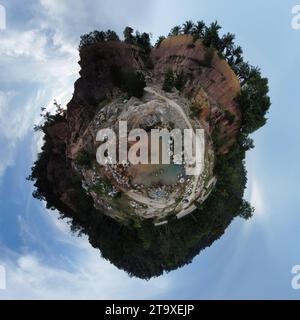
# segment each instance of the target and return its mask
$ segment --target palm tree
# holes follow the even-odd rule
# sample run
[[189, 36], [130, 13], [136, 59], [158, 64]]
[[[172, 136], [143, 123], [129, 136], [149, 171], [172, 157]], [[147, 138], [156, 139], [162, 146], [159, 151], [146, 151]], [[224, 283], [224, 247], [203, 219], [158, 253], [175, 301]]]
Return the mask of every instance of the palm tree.
[[235, 47], [233, 47], [232, 56], [233, 54], [233, 63], [236, 65], [240, 64], [243, 60], [242, 56], [243, 52], [242, 48], [239, 46]]
[[260, 75], [260, 70], [258, 67], [254, 67], [252, 66], [247, 62], [242, 62], [238, 65], [237, 66], [237, 70], [236, 72], [240, 80], [241, 86], [244, 86], [249, 79], [255, 76]]
[[158, 48], [162, 42], [164, 39], [165, 41], [165, 37], [163, 36], [159, 36], [159, 37], [156, 42], [155, 45], [156, 48]]
[[178, 26], [174, 26], [171, 30], [169, 34], [169, 36], [176, 36], [180, 34], [181, 32], [181, 26], [177, 25]]
[[216, 19], [215, 21], [211, 23], [210, 27], [212, 30], [216, 30], [217, 32], [222, 28], [218, 23]]
[[191, 34], [194, 27], [194, 25], [192, 21], [190, 20], [186, 21], [183, 25], [183, 33], [186, 34]]
[[220, 46], [219, 50], [221, 51], [219, 52], [225, 52], [223, 51], [227, 48], [229, 48], [233, 47], [234, 43], [235, 35], [231, 33], [228, 33], [224, 35], [223, 36], [221, 39]]
[[130, 44], [134, 44], [135, 38], [134, 40], [133, 32], [134, 32], [133, 28], [132, 28], [128, 26], [124, 29], [123, 33], [124, 37], [124, 42]]
[[249, 79], [255, 77], [261, 76], [261, 71], [259, 67], [255, 66], [256, 67], [252, 66], [251, 66], [249, 75]]
[[238, 69], [238, 76], [240, 79], [244, 79], [248, 77], [250, 72], [250, 66], [248, 62], [243, 62], [239, 64]]
[[205, 24], [203, 20], [199, 21], [197, 21], [196, 26], [195, 24], [192, 32], [196, 34], [201, 38], [203, 37], [205, 28]]
[[210, 46], [218, 49], [220, 46], [220, 40], [219, 35], [218, 33], [221, 28], [220, 24], [219, 26], [216, 20], [215, 22], [211, 23], [211, 25], [210, 26], [205, 28], [204, 37], [204, 43], [206, 46]]
[[233, 54], [237, 57], [242, 55], [243, 54], [243, 50], [242, 50], [241, 46], [236, 46], [238, 47], [234, 47]]

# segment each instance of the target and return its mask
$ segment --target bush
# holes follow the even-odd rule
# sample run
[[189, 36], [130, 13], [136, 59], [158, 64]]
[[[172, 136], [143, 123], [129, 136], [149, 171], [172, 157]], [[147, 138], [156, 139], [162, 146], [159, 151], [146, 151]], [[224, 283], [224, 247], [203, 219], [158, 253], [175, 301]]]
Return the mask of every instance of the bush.
[[76, 164], [81, 166], [88, 167], [90, 166], [92, 161], [92, 157], [91, 154], [86, 151], [81, 151], [77, 156], [75, 160]]
[[174, 85], [177, 90], [180, 91], [183, 89], [186, 82], [186, 79], [184, 74], [183, 71], [180, 71], [178, 74], [177, 72], [174, 80]]
[[225, 116], [228, 121], [229, 125], [233, 124], [235, 120], [235, 115], [229, 111], [227, 109], [225, 112]]
[[139, 72], [129, 71], [131, 72], [124, 73], [123, 78], [124, 92], [125, 90], [129, 98], [133, 96], [134, 96], [140, 99], [143, 95], [146, 84], [145, 79], [143, 74]]
[[188, 49], [191, 49], [195, 47], [195, 44], [193, 43], [189, 43], [187, 46]]
[[162, 89], [167, 92], [171, 92], [173, 87], [174, 87], [174, 75], [173, 70], [169, 68], [170, 69], [167, 69], [164, 76], [164, 80], [163, 84]]
[[163, 36], [160, 36], [155, 44], [155, 47], [158, 48], [163, 41], [163, 40], [167, 39]]

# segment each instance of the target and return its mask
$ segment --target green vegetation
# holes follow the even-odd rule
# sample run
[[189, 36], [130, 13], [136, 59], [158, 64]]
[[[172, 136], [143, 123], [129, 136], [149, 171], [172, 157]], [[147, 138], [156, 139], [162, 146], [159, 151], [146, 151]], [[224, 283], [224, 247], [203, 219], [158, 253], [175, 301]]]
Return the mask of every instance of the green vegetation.
[[120, 68], [116, 67], [115, 68], [111, 68], [110, 73], [111, 71], [111, 77], [114, 85], [118, 87], [127, 94], [127, 98], [134, 96], [140, 99], [143, 95], [144, 89], [146, 85], [145, 78], [143, 74], [143, 73], [133, 70], [122, 71]]
[[139, 72], [135, 72], [131, 71], [123, 74], [123, 80], [124, 90], [127, 94], [129, 99], [132, 95], [138, 98], [140, 98], [143, 96], [144, 88], [146, 85], [145, 79], [143, 74]]
[[270, 99], [267, 94], [268, 94], [268, 81], [266, 78], [262, 78], [259, 73], [256, 75], [251, 77], [242, 88], [240, 94], [237, 96], [236, 101], [238, 104], [242, 113], [242, 127], [241, 129], [243, 133], [249, 134], [255, 131], [261, 127], [267, 122], [265, 116], [271, 104]]
[[172, 69], [167, 69], [164, 75], [164, 80], [163, 84], [162, 89], [167, 92], [171, 92], [173, 87], [174, 87], [174, 74]]
[[94, 44], [103, 42], [108, 41], [120, 41], [119, 37], [118, 36], [115, 31], [109, 30], [105, 31], [107, 32], [95, 30], [87, 34], [85, 34], [80, 37], [80, 41], [79, 48], [80, 49], [87, 47]]
[[79, 166], [90, 167], [93, 159], [95, 159], [95, 156], [91, 155], [88, 151], [81, 151], [77, 156], [75, 160], [75, 163], [79, 165]]
[[183, 72], [184, 71], [181, 71], [175, 75], [174, 83], [174, 87], [179, 91], [182, 91], [184, 87], [186, 82], [186, 78]]
[[156, 43], [155, 42], [155, 47], [158, 48], [162, 42], [162, 41], [166, 39], [164, 36], [159, 36], [159, 37]]
[[[58, 209], [62, 218], [71, 218], [71, 230], [87, 235], [92, 246], [99, 249], [103, 258], [107, 259], [119, 268], [125, 270], [130, 275], [145, 279], [160, 275], [165, 271], [170, 271], [191, 262], [194, 256], [220, 238], [227, 227], [235, 217], [239, 216], [247, 219], [251, 217], [254, 209], [242, 198], [247, 181], [244, 160], [246, 150], [251, 147], [251, 142], [246, 134], [241, 134], [227, 155], [218, 155], [215, 167], [215, 174], [218, 180], [216, 185], [209, 197], [204, 203], [197, 205], [197, 210], [192, 214], [180, 219], [170, 219], [168, 224], [156, 228], [151, 221], [143, 221], [131, 216], [119, 223], [94, 208], [93, 200], [82, 187], [81, 181], [74, 172], [70, 164], [65, 158], [65, 149], [61, 149], [61, 154], [53, 155], [52, 150], [52, 140], [46, 127], [65, 122], [65, 115], [59, 115], [54, 122], [47, 118], [43, 128], [45, 135], [45, 143], [39, 156], [32, 169], [32, 173], [29, 179], [34, 182], [35, 188], [34, 197], [46, 201], [47, 208]], [[72, 204], [72, 208], [62, 203], [59, 187], [52, 178], [48, 176], [48, 164], [54, 160], [59, 172], [59, 181], [64, 181], [63, 193], [68, 189], [69, 200]], [[101, 183], [95, 185], [97, 192], [106, 194], [111, 188], [110, 183]], [[112, 207], [117, 200], [112, 199]]]
[[91, 189], [92, 190], [98, 194], [101, 195], [106, 195], [113, 190], [113, 187], [110, 182], [105, 180], [100, 180], [102, 181], [98, 181]]
[[235, 114], [234, 114], [227, 110], [225, 110], [225, 116], [228, 121], [229, 125], [232, 125], [234, 123], [235, 119]]
[[[62, 217], [68, 217], [72, 219], [72, 230], [88, 235], [90, 243], [101, 251], [101, 255], [119, 268], [127, 271], [130, 275], [146, 279], [160, 275], [165, 271], [170, 271], [191, 262], [194, 256], [211, 244], [221, 236], [234, 217], [239, 216], [247, 218], [252, 214], [252, 208], [242, 198], [246, 181], [244, 167], [238, 153], [232, 153], [218, 162], [218, 184], [207, 201], [198, 207], [198, 211], [180, 220], [170, 220], [168, 224], [157, 228], [150, 222], [133, 219], [132, 223], [120, 224], [105, 215], [94, 208], [92, 199], [87, 196], [80, 185], [74, 185], [70, 183], [69, 187], [74, 189], [76, 196], [74, 200], [75, 211], [62, 204], [59, 196], [52, 198], [51, 185], [43, 198], [51, 202], [60, 212]], [[45, 175], [45, 170], [39, 173], [37, 181], [41, 181]], [[44, 179], [44, 183], [51, 183], [45, 180]]]
[[179, 73], [174, 73], [172, 69], [170, 68], [166, 70], [164, 76], [164, 80], [163, 84], [162, 89], [167, 92], [171, 92], [174, 86], [178, 91], [182, 91], [184, 87], [186, 82], [186, 78], [183, 72], [184, 71], [177, 72]]
[[125, 28], [123, 32], [124, 38], [124, 42], [130, 44], [135, 44], [136, 40], [135, 42], [135, 37], [133, 35], [134, 29], [128, 26], [126, 27]]
[[[97, 43], [105, 42], [110, 41], [120, 41], [120, 39], [116, 32], [112, 30], [102, 31], [95, 30], [89, 33], [85, 34], [81, 36], [80, 41], [79, 49], [81, 49]], [[133, 34], [134, 30], [128, 26], [123, 30], [124, 38], [124, 42], [130, 44], [135, 45], [143, 49], [146, 54], [150, 52], [152, 47], [149, 34], [145, 32], [141, 33], [137, 30], [134, 36]]]
[[152, 48], [152, 47], [149, 34], [144, 32], [142, 33], [141, 33], [138, 31], [136, 31], [135, 35], [133, 35], [134, 29], [128, 26], [124, 29], [123, 33], [124, 37], [124, 42], [130, 44], [135, 45], [143, 49], [146, 54], [149, 54]]
[[190, 117], [198, 119], [200, 111], [201, 110], [198, 105], [194, 104], [190, 106]]
[[181, 34], [181, 26], [177, 25], [178, 26], [173, 27], [170, 32], [168, 36], [170, 37], [171, 36], [179, 36], [177, 35]]
[[[241, 91], [236, 100], [242, 113], [242, 132], [246, 134], [250, 134], [262, 126], [266, 123], [266, 115], [271, 103], [268, 94], [268, 80], [262, 77], [260, 69], [251, 65], [247, 62], [245, 62], [242, 56], [243, 52], [242, 48], [234, 44], [235, 35], [231, 33], [227, 33], [222, 36], [218, 35], [222, 27], [216, 21], [207, 26], [203, 21], [199, 21], [195, 24], [190, 20], [185, 22], [182, 26], [176, 26], [171, 29], [169, 36], [174, 36], [182, 34], [193, 35], [193, 42], [200, 39], [207, 48], [204, 60], [202, 62], [202, 66], [210, 67], [213, 57], [215, 49], [219, 56], [227, 61], [239, 79], [241, 86]], [[165, 76], [166, 87], [167, 91], [171, 91], [172, 77], [168, 72]], [[226, 114], [229, 124], [234, 122], [233, 116]]]

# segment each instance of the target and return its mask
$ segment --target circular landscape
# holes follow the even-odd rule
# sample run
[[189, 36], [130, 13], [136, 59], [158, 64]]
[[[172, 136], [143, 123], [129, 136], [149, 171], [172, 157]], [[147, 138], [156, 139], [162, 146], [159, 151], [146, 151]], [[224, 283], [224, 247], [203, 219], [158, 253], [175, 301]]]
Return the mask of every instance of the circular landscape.
[[[101, 255], [131, 275], [146, 279], [180, 267], [192, 261], [193, 257], [220, 237], [234, 218], [238, 216], [247, 219], [253, 215], [253, 209], [243, 197], [247, 180], [244, 160], [246, 151], [253, 148], [253, 142], [249, 135], [266, 123], [265, 116], [270, 105], [267, 79], [262, 77], [259, 69], [244, 61], [241, 47], [234, 44], [234, 35], [230, 33], [220, 35], [220, 26], [215, 22], [207, 26], [201, 21], [194, 23], [187, 21], [184, 25], [174, 27], [167, 37], [160, 37], [155, 45], [151, 45], [149, 34], [136, 32], [130, 27], [125, 28], [123, 41], [112, 31], [95, 31], [82, 36], [79, 48], [80, 58], [80, 77], [75, 84], [73, 97], [66, 108], [56, 104], [56, 114], [45, 113], [43, 123], [35, 128], [44, 134], [44, 144], [29, 178], [35, 185], [34, 197], [46, 202], [47, 208], [58, 210], [63, 218], [69, 218], [73, 232], [88, 236], [91, 245], [100, 249]], [[184, 151], [174, 152], [185, 139], [174, 134], [188, 129], [202, 133], [201, 145], [191, 143], [201, 155], [201, 169], [190, 175], [189, 160]], [[109, 136], [99, 140], [99, 131], [109, 129], [115, 132], [115, 152], [107, 141]], [[158, 144], [152, 144], [154, 132], [167, 133], [158, 138]], [[104, 164], [98, 162], [101, 149], [107, 160]], [[124, 157], [120, 150], [133, 155], [136, 162]], [[120, 125], [126, 135], [126, 146], [121, 150], [124, 137], [120, 132]], [[137, 128], [144, 130], [142, 134], [129, 135]], [[111, 162], [113, 154], [121, 161]], [[162, 154], [164, 145], [166, 162]]]

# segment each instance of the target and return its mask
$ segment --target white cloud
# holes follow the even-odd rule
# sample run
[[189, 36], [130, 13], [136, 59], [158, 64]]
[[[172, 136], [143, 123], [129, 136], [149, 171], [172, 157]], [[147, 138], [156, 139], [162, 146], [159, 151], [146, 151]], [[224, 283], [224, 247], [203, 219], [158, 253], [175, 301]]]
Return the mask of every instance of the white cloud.
[[[18, 29], [18, 25], [10, 24], [9, 28], [1, 33], [0, 44], [0, 63], [1, 67], [0, 86], [10, 89], [1, 91], [0, 102], [1, 106], [0, 115], [0, 134], [6, 137], [0, 141], [2, 150], [7, 151], [0, 156], [0, 178], [4, 173], [7, 167], [14, 162], [17, 147], [32, 127], [39, 113], [39, 109], [44, 106], [50, 106], [55, 98], [64, 105], [71, 98], [74, 82], [78, 76], [79, 67], [77, 63], [79, 58], [77, 49], [80, 35], [96, 28], [101, 29], [113, 28], [120, 32], [127, 23], [137, 24], [151, 18], [151, 5], [143, 3], [137, 0], [132, 0], [126, 3], [120, 0], [113, 2], [103, 2], [100, 6], [98, 1], [87, 2], [82, 0], [75, 1], [39, 0], [30, 12], [32, 17], [22, 25], [22, 30]], [[14, 91], [15, 99], [11, 98], [10, 91]], [[134, 21], [128, 21], [129, 16], [134, 17]], [[148, 13], [140, 16], [140, 12]], [[139, 12], [138, 16], [132, 13]], [[118, 11], [113, 9], [118, 6]]]
[[[96, 29], [115, 29], [120, 33], [125, 25], [143, 22], [151, 17], [148, 10], [150, 4], [135, 0], [125, 3], [121, 0], [103, 2], [100, 6], [98, 1], [87, 2], [82, 0], [74, 1], [40, 0], [40, 6], [36, 5], [35, 16], [22, 26], [23, 30], [13, 29], [13, 24], [1, 34], [0, 45], [0, 63], [1, 67], [0, 82], [0, 140], [1, 147], [0, 162], [0, 179], [7, 167], [13, 164], [20, 145], [35, 123], [39, 121], [40, 107], [46, 107], [51, 110], [54, 98], [63, 105], [72, 97], [74, 81], [78, 78], [79, 69], [77, 48], [80, 34]], [[52, 214], [49, 222], [50, 236], [63, 245], [70, 246], [72, 253], [62, 256], [39, 236], [39, 226], [27, 221], [26, 214], [18, 219], [23, 244], [22, 253], [13, 252], [4, 247], [1, 248], [0, 263], [7, 267], [7, 290], [0, 292], [0, 298], [37, 298], [41, 299], [81, 298], [153, 298], [169, 290], [170, 284], [167, 277], [161, 277], [147, 282], [139, 279], [129, 278], [125, 272], [118, 269], [100, 257], [99, 251], [92, 248], [86, 237], [80, 239], [71, 235], [68, 226]], [[34, 252], [31, 243], [42, 243], [43, 252]], [[40, 137], [35, 135], [31, 150], [34, 155]], [[58, 260], [54, 265], [44, 259], [49, 255]], [[129, 16], [135, 16], [133, 23], [129, 20]], [[132, 15], [134, 10], [139, 15]], [[141, 11], [148, 14], [141, 15]], [[117, 5], [118, 11], [114, 10]]]
[[40, 60], [45, 60], [46, 56], [45, 48], [47, 43], [47, 39], [46, 35], [39, 30], [30, 30], [22, 32], [15, 31], [13, 30], [9, 30], [2, 34], [0, 40], [0, 54], [3, 58], [3, 55], [10, 57], [17, 57], [24, 56], [29, 57], [33, 59]]
[[74, 82], [78, 76], [78, 71], [79, 67], [77, 64], [78, 58], [76, 50], [61, 53], [57, 48], [58, 44], [53, 44], [52, 38], [52, 34], [41, 28], [25, 31], [7, 30], [2, 36], [0, 40], [0, 63], [2, 71], [0, 75], [0, 83], [4, 89], [0, 93], [0, 141], [1, 145], [0, 166], [0, 179], [9, 165], [13, 165], [18, 147], [25, 137], [32, 129], [34, 124], [40, 121], [40, 107], [46, 107], [51, 110], [54, 98], [64, 106], [72, 96]]
[[[57, 262], [55, 266], [45, 262], [37, 253], [24, 253], [19, 255], [14, 252], [5, 252], [9, 259], [0, 259], [0, 264], [6, 268], [7, 280], [6, 278], [7, 289], [4, 291], [0, 291], [0, 299], [107, 299], [150, 299], [156, 297], [161, 294], [166, 294], [170, 289], [171, 285], [167, 277], [161, 277], [146, 281], [135, 278], [131, 278], [123, 271], [119, 270], [107, 261], [101, 258], [98, 250], [91, 248], [86, 237], [81, 238], [77, 238], [62, 230], [60, 237], [65, 239], [68, 244], [72, 243], [74, 249], [78, 249], [74, 258], [57, 255]], [[65, 268], [56, 266], [63, 263], [65, 264]]]

